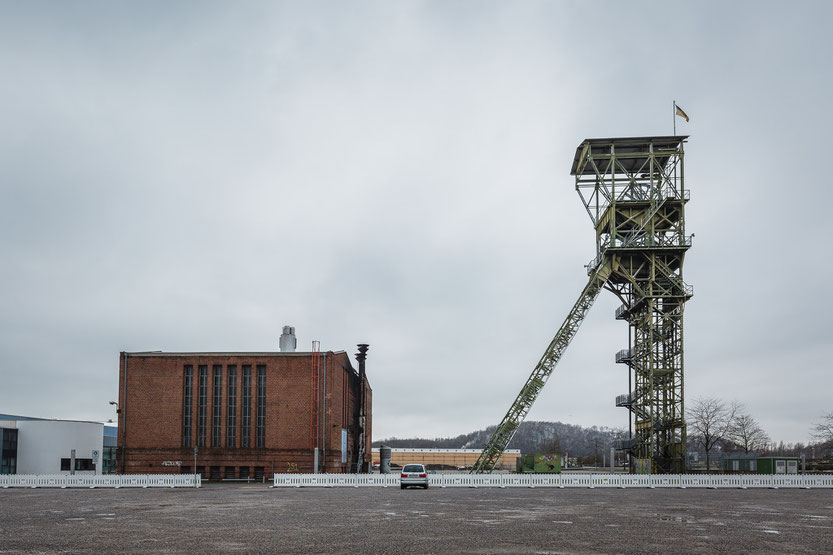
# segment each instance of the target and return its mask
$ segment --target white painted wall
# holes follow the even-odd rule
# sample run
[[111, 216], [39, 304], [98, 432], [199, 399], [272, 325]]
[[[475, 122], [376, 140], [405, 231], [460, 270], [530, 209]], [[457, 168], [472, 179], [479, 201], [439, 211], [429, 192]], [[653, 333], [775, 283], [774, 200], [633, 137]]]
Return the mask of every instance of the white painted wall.
[[[90, 422], [47, 420], [0, 421], [2, 427], [18, 428], [17, 474], [69, 474], [69, 471], [61, 471], [61, 458], [70, 458], [72, 449], [76, 449], [76, 458], [92, 458], [93, 449], [99, 453], [95, 474], [101, 474], [101, 455], [103, 451], [103, 424]], [[92, 471], [77, 471], [76, 474], [94, 474]]]

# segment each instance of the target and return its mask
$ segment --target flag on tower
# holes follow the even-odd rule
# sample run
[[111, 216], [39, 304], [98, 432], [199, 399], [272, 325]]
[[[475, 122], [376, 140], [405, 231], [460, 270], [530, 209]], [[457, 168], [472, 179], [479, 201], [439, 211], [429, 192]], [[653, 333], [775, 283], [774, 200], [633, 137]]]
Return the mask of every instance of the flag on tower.
[[687, 121], [685, 122], [689, 122], [689, 117], [676, 103], [674, 104], [675, 108], [675, 114], [678, 116], [682, 117]]

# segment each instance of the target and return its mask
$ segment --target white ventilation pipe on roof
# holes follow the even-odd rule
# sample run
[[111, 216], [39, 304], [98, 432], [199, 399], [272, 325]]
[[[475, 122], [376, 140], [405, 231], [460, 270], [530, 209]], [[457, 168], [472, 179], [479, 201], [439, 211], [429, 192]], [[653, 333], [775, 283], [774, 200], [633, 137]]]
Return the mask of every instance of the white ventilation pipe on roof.
[[279, 347], [281, 352], [295, 352], [297, 345], [297, 339], [295, 335], [295, 328], [290, 326], [284, 326], [282, 335], [280, 336]]

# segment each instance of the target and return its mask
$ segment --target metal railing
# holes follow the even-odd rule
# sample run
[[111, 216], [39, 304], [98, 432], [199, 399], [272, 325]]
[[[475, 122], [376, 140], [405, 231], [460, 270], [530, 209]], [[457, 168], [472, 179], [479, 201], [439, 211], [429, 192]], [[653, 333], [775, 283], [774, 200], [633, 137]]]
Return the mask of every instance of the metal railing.
[[637, 232], [617, 235], [612, 242], [609, 237], [604, 239], [601, 246], [603, 249], [612, 248], [642, 248], [665, 247], [691, 247], [692, 243], [692, 239], [691, 235], [683, 235], [676, 233], [665, 235], [650, 235], [641, 230]]
[[[673, 200], [690, 200], [690, 189], [681, 189], [671, 184], [665, 184], [661, 186], [651, 182], [637, 181], [622, 189], [617, 187], [618, 194], [616, 196], [617, 203], [624, 203], [630, 201], [644, 202], [654, 199], [660, 202], [668, 199]], [[610, 194], [605, 197], [609, 198]]]
[[604, 256], [604, 251], [602, 251], [587, 264], [584, 265], [587, 271], [588, 276], [593, 274], [601, 262]]
[[633, 359], [634, 355], [634, 349], [623, 349], [615, 354], [615, 362], [620, 363], [627, 362]]
[[637, 248], [676, 248], [683, 247], [688, 248], [692, 246], [692, 235], [686, 235], [674, 234], [659, 237], [641, 232], [628, 235], [620, 235], [612, 242], [610, 237], [605, 237], [599, 246], [600, 252], [592, 259], [588, 263], [584, 265], [588, 275], [592, 275], [603, 260], [607, 249], [612, 248], [632, 249]]
[[[697, 474], [642, 475], [624, 474], [563, 474], [429, 474], [429, 486], [434, 487], [493, 487], [504, 488], [508, 487], [603, 488], [712, 488], [773, 488], [803, 488], [808, 489], [833, 488], [833, 475], [741, 475]], [[273, 488], [292, 487], [396, 487], [399, 483], [399, 474], [275, 474]]]
[[9, 475], [0, 475], [0, 488], [15, 488], [19, 487], [34, 488], [151, 488], [166, 487], [170, 488], [195, 487], [201, 487], [201, 476], [197, 474], [128, 475], [71, 475], [67, 474], [47, 475], [28, 475], [13, 474]]
[[673, 186], [667, 185], [663, 189], [662, 193], [664, 199], [677, 199], [690, 200], [690, 189], [685, 189], [681, 191]]

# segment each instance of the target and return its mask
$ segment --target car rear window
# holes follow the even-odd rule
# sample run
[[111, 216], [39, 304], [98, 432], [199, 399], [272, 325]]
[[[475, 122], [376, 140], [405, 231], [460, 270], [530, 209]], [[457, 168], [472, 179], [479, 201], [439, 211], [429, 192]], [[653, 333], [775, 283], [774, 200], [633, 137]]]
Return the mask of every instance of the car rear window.
[[408, 464], [410, 465], [405, 465], [403, 468], [403, 472], [424, 472], [424, 469], [422, 465], [412, 464]]

